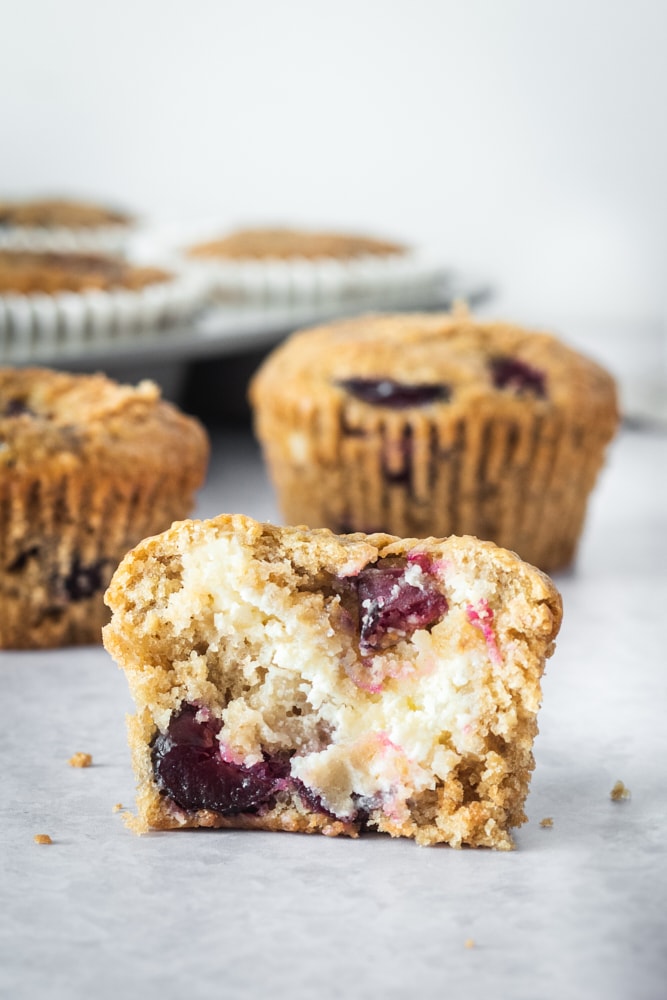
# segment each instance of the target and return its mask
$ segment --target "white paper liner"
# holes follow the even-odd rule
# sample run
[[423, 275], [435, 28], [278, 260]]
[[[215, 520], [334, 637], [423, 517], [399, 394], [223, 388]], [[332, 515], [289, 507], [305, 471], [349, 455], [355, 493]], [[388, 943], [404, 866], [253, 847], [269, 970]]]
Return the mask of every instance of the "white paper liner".
[[109, 226], [72, 228], [62, 227], [24, 227], [0, 226], [0, 249], [50, 252], [84, 252], [108, 254], [122, 254], [126, 252], [135, 232], [135, 226], [119, 224]]
[[211, 259], [187, 258], [190, 267], [198, 270], [209, 284], [214, 297], [225, 300], [264, 302], [316, 302], [332, 300], [349, 300], [380, 292], [390, 305], [393, 294], [397, 299], [405, 295], [406, 291], [432, 288], [440, 283], [447, 274], [443, 267], [417, 254], [407, 254], [386, 256], [368, 255], [347, 260], [331, 259], [275, 259], [244, 261], [227, 261]]
[[189, 271], [174, 276], [172, 280], [148, 285], [139, 290], [118, 289], [109, 291], [91, 290], [78, 293], [66, 292], [51, 294], [0, 294], [0, 360], [6, 362], [19, 361], [24, 362], [49, 352], [78, 353], [89, 347], [154, 333], [157, 328], [182, 323], [206, 304], [208, 288], [200, 276]]

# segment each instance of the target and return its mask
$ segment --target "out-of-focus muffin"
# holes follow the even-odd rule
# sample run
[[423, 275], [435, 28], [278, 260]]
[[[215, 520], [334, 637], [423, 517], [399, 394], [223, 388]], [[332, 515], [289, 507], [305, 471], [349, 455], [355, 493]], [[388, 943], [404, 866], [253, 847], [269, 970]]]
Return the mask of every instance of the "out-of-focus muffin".
[[204, 479], [208, 456], [207, 436], [200, 424], [161, 399], [158, 387], [147, 381], [136, 387], [119, 385], [103, 376], [72, 375], [39, 368], [0, 368], [0, 644], [0, 648], [32, 648], [100, 642], [100, 630], [107, 618], [102, 595], [120, 559], [138, 540], [163, 530], [192, 510], [194, 493]]
[[443, 267], [429, 260], [420, 252], [404, 243], [362, 234], [285, 228], [244, 229], [186, 246], [185, 261], [205, 272], [211, 283], [212, 290], [226, 299], [307, 302], [327, 300], [347, 300], [379, 295], [384, 303], [396, 302], [407, 294], [423, 295], [443, 280]]
[[475, 321], [465, 310], [451, 314], [377, 315], [342, 321], [294, 335], [268, 357], [254, 378], [250, 392], [257, 430], [286, 522], [339, 531], [386, 531], [406, 538], [470, 534], [493, 541], [543, 569], [555, 570], [571, 563], [583, 525], [588, 498], [619, 420], [615, 384], [607, 372], [553, 337], [507, 324]]
[[151, 266], [137, 266], [115, 255], [11, 249], [0, 249], [0, 358], [8, 363], [41, 361], [43, 348], [49, 360], [60, 347], [79, 351], [94, 342], [101, 342], [173, 324], [188, 318], [207, 301], [207, 286], [198, 276]]
[[116, 253], [124, 250], [134, 230], [135, 220], [130, 214], [104, 205], [83, 201], [60, 198], [42, 198], [26, 200], [0, 200], [0, 247], [9, 247], [40, 250], [71, 250]]

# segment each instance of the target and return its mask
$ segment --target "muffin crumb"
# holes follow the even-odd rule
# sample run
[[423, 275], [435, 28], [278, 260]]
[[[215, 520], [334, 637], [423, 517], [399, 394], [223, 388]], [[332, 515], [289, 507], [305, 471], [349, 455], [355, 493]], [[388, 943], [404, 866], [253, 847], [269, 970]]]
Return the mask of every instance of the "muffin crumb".
[[630, 799], [631, 795], [629, 788], [627, 788], [621, 780], [617, 780], [610, 793], [611, 801], [621, 801]]
[[68, 760], [69, 766], [76, 768], [86, 768], [91, 766], [93, 762], [92, 755], [82, 752], [77, 752]]
[[553, 817], [544, 817], [540, 822], [540, 827], [545, 828], [553, 828]]
[[125, 808], [122, 803], [119, 802], [114, 804], [113, 808], [113, 812], [116, 813], [123, 811]]
[[51, 838], [48, 834], [36, 834], [33, 839], [36, 844], [41, 845], [51, 845], [53, 842]]
[[467, 949], [472, 949], [475, 947], [475, 943], [474, 939], [470, 938], [467, 938], [464, 943], [464, 947]]

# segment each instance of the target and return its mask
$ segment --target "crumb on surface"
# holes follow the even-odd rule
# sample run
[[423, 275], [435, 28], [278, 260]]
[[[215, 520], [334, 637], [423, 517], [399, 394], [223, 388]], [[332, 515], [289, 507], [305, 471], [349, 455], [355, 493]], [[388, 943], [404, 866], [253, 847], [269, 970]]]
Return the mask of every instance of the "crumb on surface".
[[471, 949], [475, 947], [475, 943], [474, 939], [470, 938], [467, 938], [464, 943], [464, 947], [467, 949]]
[[613, 801], [620, 801], [629, 799], [631, 795], [629, 788], [627, 788], [621, 780], [617, 780], [610, 793], [610, 796]]
[[553, 817], [544, 817], [540, 822], [540, 827], [545, 828], [553, 828]]
[[125, 808], [122, 803], [118, 802], [114, 804], [113, 808], [113, 812], [116, 813], [124, 810]]
[[51, 837], [47, 834], [35, 834], [33, 839], [36, 844], [43, 845], [49, 845], [53, 843]]
[[90, 767], [94, 760], [90, 754], [81, 752], [76, 752], [68, 761], [69, 765], [76, 768], [81, 768]]

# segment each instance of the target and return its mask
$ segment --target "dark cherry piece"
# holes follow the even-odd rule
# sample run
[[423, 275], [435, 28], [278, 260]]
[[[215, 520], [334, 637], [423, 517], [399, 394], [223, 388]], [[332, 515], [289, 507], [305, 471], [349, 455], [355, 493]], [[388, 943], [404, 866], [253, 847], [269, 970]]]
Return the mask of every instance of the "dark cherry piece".
[[545, 383], [545, 374], [541, 371], [520, 360], [510, 357], [499, 357], [492, 360], [490, 364], [494, 386], [499, 389], [510, 389], [520, 394], [524, 393], [531, 394], [539, 398], [545, 398], [546, 394]]
[[197, 721], [198, 708], [187, 704], [173, 717], [165, 734], [158, 734], [152, 745], [152, 761], [158, 787], [178, 805], [187, 811], [212, 810], [224, 816], [256, 811], [260, 807], [271, 803], [275, 794], [289, 776], [289, 759], [272, 758], [248, 767], [223, 760], [217, 736], [221, 728], [220, 720]]
[[70, 572], [62, 579], [62, 589], [67, 600], [75, 602], [81, 600], [87, 599], [105, 588], [106, 581], [103, 575], [105, 561], [101, 560], [87, 566], [83, 565], [78, 558], [74, 559]]
[[[218, 719], [197, 719], [199, 709], [194, 705], [185, 703], [171, 719], [166, 733], [157, 735], [152, 743], [152, 761], [157, 787], [182, 808], [191, 812], [207, 809], [225, 816], [256, 812], [261, 806], [271, 806], [277, 792], [285, 790], [298, 794], [307, 808], [335, 819], [335, 814], [325, 807], [319, 795], [290, 774], [290, 762], [287, 756], [265, 756], [265, 760], [249, 767], [223, 760], [218, 737], [222, 727]], [[361, 822], [368, 818], [362, 807], [368, 804], [364, 801], [356, 812]]]
[[398, 409], [402, 409], [417, 406], [423, 406], [436, 401], [446, 401], [450, 398], [451, 392], [450, 388], [443, 384], [410, 384], [400, 383], [392, 379], [350, 378], [341, 380], [338, 384], [353, 396], [366, 403], [373, 405], [380, 405]]
[[405, 575], [407, 567], [398, 565], [384, 566], [380, 564], [366, 567], [355, 580], [357, 588], [360, 614], [360, 651], [363, 656], [368, 656], [391, 645], [420, 628], [425, 628], [438, 622], [448, 609], [446, 598], [421, 566], [425, 578], [423, 589], [408, 582]]
[[5, 405], [2, 411], [2, 415], [6, 417], [15, 417], [23, 415], [34, 415], [34, 411], [29, 407], [25, 401], [17, 398], [9, 400]]

